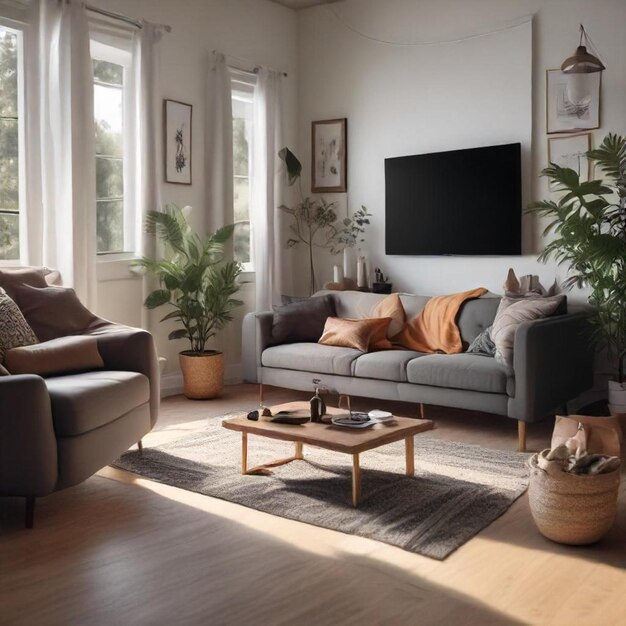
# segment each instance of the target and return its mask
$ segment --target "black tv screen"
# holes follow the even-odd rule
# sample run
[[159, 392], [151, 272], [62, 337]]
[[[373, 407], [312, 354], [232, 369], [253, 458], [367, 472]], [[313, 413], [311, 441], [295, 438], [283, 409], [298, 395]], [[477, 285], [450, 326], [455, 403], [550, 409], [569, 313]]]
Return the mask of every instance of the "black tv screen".
[[521, 144], [510, 144], [385, 159], [386, 200], [386, 253], [392, 255], [517, 255], [521, 253]]

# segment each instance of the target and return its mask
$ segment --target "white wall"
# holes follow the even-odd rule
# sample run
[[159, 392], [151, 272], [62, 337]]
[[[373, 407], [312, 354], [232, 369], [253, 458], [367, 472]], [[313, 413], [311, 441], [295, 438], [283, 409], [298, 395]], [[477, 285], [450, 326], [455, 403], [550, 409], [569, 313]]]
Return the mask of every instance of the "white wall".
[[[499, 293], [509, 265], [522, 274], [537, 273], [545, 284], [564, 274], [553, 264], [545, 265], [536, 263], [543, 226], [533, 217], [524, 217], [524, 257], [386, 257], [384, 251], [384, 157], [518, 141], [522, 141], [526, 154], [527, 201], [547, 195], [547, 183], [537, 177], [547, 162], [547, 139], [545, 131], [545, 69], [556, 67], [573, 52], [578, 40], [578, 24], [582, 21], [600, 50], [607, 68], [603, 76], [601, 129], [593, 132], [596, 145], [608, 130], [626, 133], [626, 38], [622, 29], [626, 21], [626, 3], [622, 0], [390, 0], [346, 0], [330, 7], [319, 7], [300, 12], [300, 63], [299, 104], [300, 155], [306, 172], [305, 189], [309, 189], [310, 124], [312, 120], [348, 117], [348, 195], [327, 196], [353, 208], [365, 204], [374, 217], [364, 246], [374, 265], [379, 265], [390, 275], [396, 289], [426, 294], [440, 294], [482, 286]], [[522, 26], [458, 43], [414, 46], [379, 44], [354, 32], [393, 42], [437, 42], [455, 40], [506, 28], [534, 14], [532, 42]], [[318, 274], [330, 281], [332, 261], [327, 255], [320, 255]], [[299, 272], [306, 277], [306, 267], [301, 263]], [[572, 299], [585, 297], [578, 292]]]
[[[137, 18], [171, 25], [173, 31], [164, 35], [160, 43], [161, 67], [161, 89], [163, 98], [173, 98], [193, 105], [193, 184], [189, 186], [161, 183], [162, 202], [194, 206], [194, 223], [200, 228], [205, 204], [204, 174], [204, 130], [206, 74], [211, 51], [215, 49], [249, 61], [249, 66], [264, 64], [286, 71], [289, 75], [285, 80], [285, 130], [288, 141], [292, 144], [297, 140], [296, 126], [297, 76], [297, 18], [295, 12], [265, 0], [92, 0], [91, 4]], [[100, 273], [98, 313], [108, 319], [136, 326], [141, 323], [141, 283], [129, 273], [116, 267], [101, 267]], [[227, 378], [237, 378], [241, 347], [241, 319], [245, 311], [254, 309], [254, 283], [243, 286], [241, 296], [246, 304], [238, 313], [238, 319], [225, 330], [215, 345], [226, 352]], [[171, 328], [156, 321], [166, 312], [158, 310], [151, 318], [151, 331], [155, 334], [160, 354], [168, 359], [166, 374], [178, 372], [178, 352], [187, 347], [184, 341], [167, 341], [167, 334]]]

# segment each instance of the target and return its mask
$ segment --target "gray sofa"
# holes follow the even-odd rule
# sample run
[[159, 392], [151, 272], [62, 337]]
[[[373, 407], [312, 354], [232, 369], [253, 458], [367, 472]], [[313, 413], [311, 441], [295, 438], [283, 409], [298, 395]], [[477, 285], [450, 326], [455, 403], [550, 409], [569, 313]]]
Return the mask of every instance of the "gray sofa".
[[[274, 344], [272, 337], [273, 312], [250, 313], [245, 317], [243, 327], [243, 376], [245, 381], [300, 390], [313, 390], [312, 378], [320, 378], [325, 386], [340, 394], [460, 408], [500, 415], [518, 420], [519, 448], [525, 449], [525, 423], [544, 419], [593, 385], [593, 350], [588, 339], [588, 313], [581, 311], [521, 324], [515, 334], [514, 357], [514, 373], [509, 376], [501, 365], [492, 357], [476, 354], [425, 354], [404, 349], [365, 353], [352, 349], [309, 343]], [[488, 295], [464, 304], [457, 321], [463, 340], [468, 343], [493, 322], [500, 298]], [[338, 292], [321, 292], [315, 295], [332, 294], [338, 317], [363, 319], [385, 295], [350, 291]], [[428, 296], [400, 295], [408, 319], [418, 314], [427, 302]]]

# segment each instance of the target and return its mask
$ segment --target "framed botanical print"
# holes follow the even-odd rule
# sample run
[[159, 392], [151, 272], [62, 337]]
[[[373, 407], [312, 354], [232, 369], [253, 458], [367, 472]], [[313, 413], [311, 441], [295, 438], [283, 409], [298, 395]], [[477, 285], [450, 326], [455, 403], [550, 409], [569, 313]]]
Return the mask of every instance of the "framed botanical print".
[[548, 134], [562, 133], [596, 129], [600, 127], [600, 112], [601, 72], [582, 74], [566, 74], [557, 69], [546, 71], [546, 121]]
[[326, 120], [312, 122], [312, 157], [311, 190], [314, 193], [343, 192], [347, 191], [347, 118]]
[[192, 181], [192, 162], [191, 139], [192, 117], [192, 105], [173, 100], [164, 99], [164, 137], [165, 181], [171, 183], [191, 185]]
[[591, 133], [578, 134], [552, 137], [548, 138], [548, 161], [562, 167], [571, 169], [577, 172], [580, 182], [586, 182], [590, 180], [591, 176], [591, 163], [587, 157], [587, 153], [591, 148]]

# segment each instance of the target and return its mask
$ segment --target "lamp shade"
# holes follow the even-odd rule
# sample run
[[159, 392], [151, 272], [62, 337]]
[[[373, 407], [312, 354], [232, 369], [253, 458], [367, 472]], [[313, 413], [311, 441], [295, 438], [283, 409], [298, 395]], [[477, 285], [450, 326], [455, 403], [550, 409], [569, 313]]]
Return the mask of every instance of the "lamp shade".
[[573, 56], [568, 57], [561, 65], [561, 71], [564, 73], [576, 74], [577, 73], [591, 73], [603, 71], [605, 68], [604, 64], [595, 56], [589, 53], [585, 45], [580, 45]]

